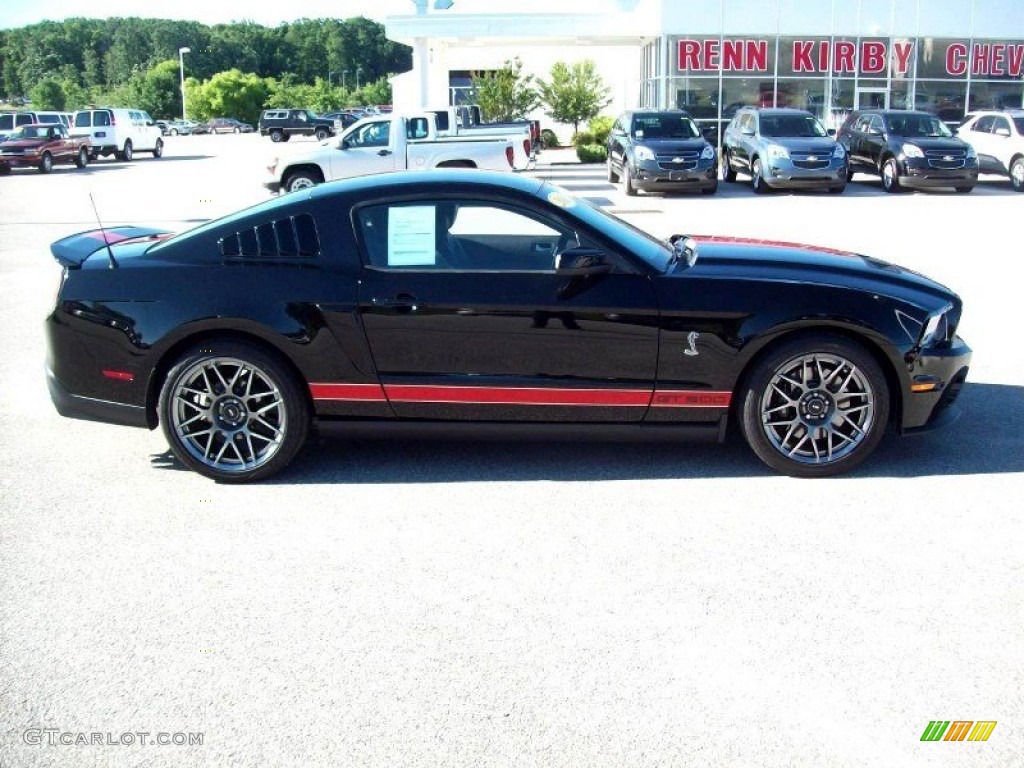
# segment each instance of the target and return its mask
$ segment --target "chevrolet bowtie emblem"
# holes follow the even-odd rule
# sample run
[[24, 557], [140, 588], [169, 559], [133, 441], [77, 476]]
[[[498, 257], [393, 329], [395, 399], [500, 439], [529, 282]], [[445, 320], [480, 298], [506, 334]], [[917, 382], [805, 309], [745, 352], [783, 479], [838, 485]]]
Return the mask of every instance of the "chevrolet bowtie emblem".
[[672, 159], [673, 164], [674, 163], [682, 163], [684, 162], [684, 158], [680, 157], [676, 157]]
[[953, 161], [955, 158], [951, 155], [947, 155], [943, 157], [944, 162], [945, 161]]
[[817, 160], [819, 158], [815, 157], [817, 156], [811, 155], [807, 158], [808, 161], [813, 162]]

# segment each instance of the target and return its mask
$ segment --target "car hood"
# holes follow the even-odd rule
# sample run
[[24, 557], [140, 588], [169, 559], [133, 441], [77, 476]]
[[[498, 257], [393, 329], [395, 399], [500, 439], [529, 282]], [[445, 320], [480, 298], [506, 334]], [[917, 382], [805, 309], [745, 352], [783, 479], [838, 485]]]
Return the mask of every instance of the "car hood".
[[893, 136], [893, 139], [902, 143], [907, 143], [915, 145], [923, 150], [936, 150], [941, 151], [952, 150], [963, 151], [969, 146], [962, 139], [941, 137], [937, 138]]
[[693, 139], [650, 139], [636, 140], [634, 145], [647, 147], [657, 154], [666, 154], [684, 151], [702, 151], [707, 142], [702, 138], [695, 138]]
[[691, 269], [676, 269], [673, 276], [700, 275], [786, 281], [857, 288], [906, 299], [923, 294], [941, 302], [957, 301], [955, 294], [946, 287], [927, 277], [908, 269], [871, 257], [834, 249], [784, 242], [715, 236], [692, 235], [698, 244], [698, 259]]
[[25, 139], [13, 140], [9, 139], [2, 142], [3, 147], [2, 148], [6, 150], [19, 149], [29, 149], [36, 148], [48, 142], [44, 139]]
[[780, 145], [789, 150], [826, 153], [830, 153], [834, 149], [836, 142], [832, 137], [763, 137], [764, 144], [772, 143]]

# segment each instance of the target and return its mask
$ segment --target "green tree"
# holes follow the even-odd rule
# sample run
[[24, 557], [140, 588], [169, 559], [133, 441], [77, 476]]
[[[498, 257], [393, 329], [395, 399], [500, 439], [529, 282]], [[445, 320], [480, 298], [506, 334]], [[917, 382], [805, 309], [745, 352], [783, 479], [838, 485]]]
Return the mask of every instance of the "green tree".
[[609, 88], [605, 86], [592, 60], [584, 60], [570, 66], [563, 62], [558, 62], [551, 68], [550, 81], [538, 81], [542, 100], [547, 107], [546, 113], [555, 120], [562, 123], [571, 123], [576, 133], [580, 123], [596, 117], [602, 109], [610, 103]]
[[180, 117], [181, 107], [179, 63], [175, 60], [168, 60], [159, 63], [134, 79], [133, 86], [134, 105], [145, 110], [155, 118], [167, 118]]
[[66, 96], [60, 82], [53, 78], [46, 78], [38, 82], [32, 89], [30, 93], [34, 109], [53, 110], [64, 111], [66, 103]]
[[531, 75], [522, 75], [522, 61], [518, 57], [505, 61], [503, 68], [472, 77], [477, 102], [487, 120], [503, 121], [520, 120], [539, 105], [539, 94], [534, 86], [535, 78]]
[[214, 75], [200, 87], [196, 101], [192, 102], [192, 96], [189, 92], [190, 110], [205, 117], [228, 116], [255, 124], [270, 92], [270, 82], [253, 73], [244, 73], [237, 69], [232, 69]]
[[392, 90], [390, 82], [387, 77], [381, 77], [376, 80], [362, 86], [358, 91], [354, 91], [350, 100], [350, 106], [367, 106], [387, 104], [392, 104]]

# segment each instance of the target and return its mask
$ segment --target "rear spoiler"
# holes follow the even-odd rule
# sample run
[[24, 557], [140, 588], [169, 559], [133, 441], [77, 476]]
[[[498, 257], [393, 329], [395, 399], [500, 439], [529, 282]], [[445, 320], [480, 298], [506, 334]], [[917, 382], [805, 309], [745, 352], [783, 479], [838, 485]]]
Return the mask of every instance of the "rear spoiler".
[[169, 234], [167, 231], [144, 227], [126, 226], [118, 226], [78, 233], [54, 242], [51, 246], [51, 252], [56, 261], [66, 268], [78, 268], [94, 253], [111, 245], [144, 239], [158, 240]]

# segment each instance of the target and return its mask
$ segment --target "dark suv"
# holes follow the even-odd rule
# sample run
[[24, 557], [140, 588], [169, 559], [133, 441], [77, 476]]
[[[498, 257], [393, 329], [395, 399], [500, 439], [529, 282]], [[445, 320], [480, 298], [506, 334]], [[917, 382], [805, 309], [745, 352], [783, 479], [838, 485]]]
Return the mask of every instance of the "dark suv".
[[333, 118], [319, 117], [309, 109], [269, 109], [262, 112], [258, 124], [258, 130], [262, 136], [269, 136], [273, 142], [286, 142], [294, 135], [315, 136], [318, 141], [322, 141], [334, 135], [342, 129], [343, 121]]
[[763, 193], [773, 188], [827, 188], [830, 192], [841, 193], [847, 184], [847, 163], [845, 149], [832, 138], [817, 119], [809, 112], [797, 109], [744, 107], [738, 110], [724, 132], [722, 154], [722, 177], [727, 182], [735, 182], [737, 173], [750, 174], [753, 191]]
[[954, 136], [940, 118], [927, 112], [891, 110], [864, 110], [851, 113], [836, 136], [848, 151], [850, 162], [850, 178], [856, 172], [880, 174], [885, 191], [895, 193], [905, 186], [932, 187], [939, 186], [954, 187], [959, 193], [969, 193], [977, 183], [979, 167], [977, 154], [970, 144]]
[[610, 132], [607, 145], [608, 155], [608, 181], [615, 182], [622, 178], [626, 195], [635, 195], [637, 190], [654, 191], [675, 191], [700, 189], [704, 194], [713, 194], [718, 188], [715, 148], [706, 140], [687, 112], [680, 110], [652, 111], [626, 111], [617, 119]]

